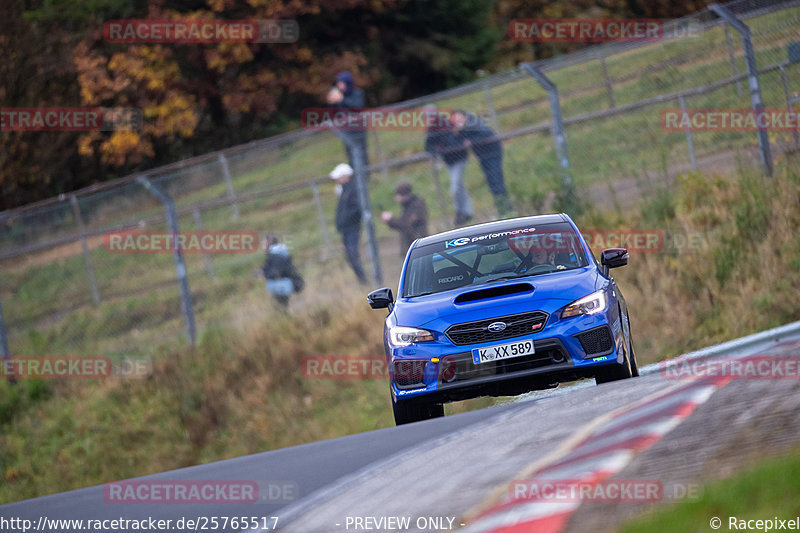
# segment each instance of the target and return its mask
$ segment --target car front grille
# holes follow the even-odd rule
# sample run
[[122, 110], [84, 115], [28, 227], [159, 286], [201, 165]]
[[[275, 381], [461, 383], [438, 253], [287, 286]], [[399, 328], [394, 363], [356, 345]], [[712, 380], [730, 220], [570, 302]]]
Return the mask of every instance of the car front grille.
[[445, 356], [442, 360], [438, 378], [443, 385], [468, 382], [473, 379], [490, 376], [494, 376], [545, 367], [562, 363], [569, 360], [566, 351], [558, 341], [549, 339], [535, 342], [535, 353], [531, 355], [497, 360], [478, 364], [474, 363], [471, 352], [467, 352]]
[[393, 362], [392, 373], [392, 378], [399, 389], [407, 389], [418, 388], [424, 386], [424, 371], [427, 360], [397, 360]]
[[613, 351], [614, 342], [608, 327], [604, 325], [581, 333], [576, 336], [586, 354], [594, 356], [601, 355], [605, 355]]
[[[497, 341], [523, 336], [542, 331], [549, 315], [541, 311], [531, 312], [487, 319], [450, 326], [445, 332], [448, 338], [456, 345], [466, 345]], [[498, 322], [502, 322], [506, 324], [505, 330], [495, 332], [488, 330], [489, 325]]]

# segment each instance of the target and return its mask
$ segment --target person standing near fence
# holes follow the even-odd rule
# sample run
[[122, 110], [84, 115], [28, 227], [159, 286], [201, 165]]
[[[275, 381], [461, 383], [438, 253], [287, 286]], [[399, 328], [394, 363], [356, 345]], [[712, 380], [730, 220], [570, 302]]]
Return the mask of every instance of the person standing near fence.
[[262, 269], [262, 273], [266, 280], [266, 289], [274, 298], [282, 310], [287, 311], [290, 295], [294, 292], [299, 292], [303, 289], [304, 281], [293, 264], [288, 248], [285, 243], [280, 243], [276, 235], [267, 234], [262, 241], [262, 246], [266, 251], [265, 263]]
[[450, 177], [450, 192], [453, 202], [455, 214], [454, 224], [458, 227], [469, 222], [473, 217], [472, 201], [464, 183], [464, 175], [468, 158], [468, 151], [453, 133], [453, 127], [447, 118], [437, 112], [435, 106], [429, 105], [424, 108], [425, 113], [432, 115], [428, 120], [428, 127], [425, 145], [425, 151], [433, 156], [442, 160], [447, 167]]
[[404, 258], [407, 251], [415, 240], [428, 235], [428, 214], [425, 200], [412, 193], [412, 185], [406, 182], [402, 182], [395, 188], [395, 200], [402, 205], [402, 213], [400, 217], [394, 217], [390, 211], [383, 211], [380, 218], [391, 228], [399, 232], [401, 237], [401, 254]]
[[363, 269], [360, 257], [359, 245], [361, 229], [362, 209], [359, 199], [356, 185], [353, 179], [353, 170], [350, 165], [343, 163], [336, 166], [328, 176], [337, 182], [339, 198], [336, 213], [336, 227], [342, 237], [347, 259], [359, 282], [363, 285], [367, 284], [367, 279]]
[[[350, 72], [342, 72], [336, 75], [335, 86], [327, 93], [327, 103], [332, 106], [353, 112], [362, 110], [365, 105], [365, 97], [362, 89], [355, 87], [353, 77]], [[343, 141], [350, 166], [355, 169], [361, 169], [365, 185], [370, 177], [368, 169], [367, 134], [366, 130], [355, 129], [351, 127], [346, 130], [333, 130]]]
[[479, 161], [494, 199], [499, 218], [504, 218], [512, 215], [513, 211], [504, 180], [502, 164], [503, 148], [500, 140], [492, 129], [481, 119], [477, 115], [461, 110], [455, 110], [450, 117], [454, 127], [453, 134], [462, 145], [471, 149]]

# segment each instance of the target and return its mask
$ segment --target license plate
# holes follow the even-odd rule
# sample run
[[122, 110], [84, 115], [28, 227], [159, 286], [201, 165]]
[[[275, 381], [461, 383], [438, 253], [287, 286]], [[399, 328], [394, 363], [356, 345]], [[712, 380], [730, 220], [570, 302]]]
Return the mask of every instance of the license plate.
[[534, 343], [532, 340], [526, 340], [483, 348], [473, 349], [472, 351], [473, 363], [478, 364], [528, 355], [535, 354]]

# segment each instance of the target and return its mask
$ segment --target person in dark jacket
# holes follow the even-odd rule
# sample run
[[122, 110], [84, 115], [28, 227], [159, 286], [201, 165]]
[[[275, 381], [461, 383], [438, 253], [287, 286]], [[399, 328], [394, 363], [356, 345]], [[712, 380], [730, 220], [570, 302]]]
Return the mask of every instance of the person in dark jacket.
[[337, 184], [339, 199], [337, 206], [335, 224], [342, 237], [347, 259], [360, 284], [366, 284], [367, 280], [361, 262], [359, 249], [362, 215], [362, 211], [357, 189], [353, 177], [353, 170], [351, 166], [345, 163], [337, 165], [329, 175]]
[[450, 177], [450, 193], [453, 201], [455, 214], [455, 225], [460, 226], [470, 221], [473, 216], [472, 200], [464, 184], [463, 178], [468, 158], [468, 151], [453, 133], [453, 127], [447, 118], [437, 112], [435, 106], [430, 105], [424, 108], [425, 112], [435, 115], [428, 121], [429, 127], [427, 133], [425, 145], [425, 151], [433, 156], [442, 160], [447, 167]]
[[381, 214], [381, 218], [390, 227], [400, 232], [401, 238], [401, 253], [404, 257], [407, 250], [415, 240], [428, 234], [427, 224], [428, 220], [427, 208], [424, 200], [413, 193], [411, 184], [404, 182], [395, 187], [395, 200], [402, 205], [402, 216], [394, 217], [391, 212], [385, 211]]
[[[327, 103], [333, 107], [358, 110], [365, 108], [365, 99], [363, 90], [354, 86], [353, 75], [349, 72], [340, 72], [336, 77], [334, 86], [327, 95]], [[370, 177], [368, 170], [367, 131], [350, 129], [334, 131], [343, 141], [350, 166], [357, 172], [363, 172], [364, 183], [368, 183]]]
[[266, 280], [266, 290], [273, 295], [280, 308], [284, 310], [288, 310], [289, 296], [294, 292], [300, 292], [304, 283], [302, 278], [294, 266], [287, 246], [279, 241], [276, 235], [267, 234], [261, 243], [266, 252], [265, 264], [262, 268], [262, 273]]
[[486, 177], [487, 183], [494, 197], [498, 215], [502, 218], [512, 214], [512, 207], [508, 195], [503, 175], [502, 162], [503, 151], [501, 142], [493, 130], [481, 119], [477, 115], [460, 110], [452, 112], [451, 118], [454, 128], [454, 134], [460, 143], [470, 148], [478, 159]]

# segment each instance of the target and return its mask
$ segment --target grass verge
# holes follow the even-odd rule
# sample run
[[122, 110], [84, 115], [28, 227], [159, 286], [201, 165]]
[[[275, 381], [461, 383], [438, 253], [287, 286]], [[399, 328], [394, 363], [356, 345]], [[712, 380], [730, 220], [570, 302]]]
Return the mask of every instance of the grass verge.
[[[153, 372], [141, 379], [46, 383], [27, 381], [16, 387], [0, 381], [0, 503], [389, 426], [393, 424], [386, 381], [307, 379], [300, 370], [301, 358], [312, 355], [381, 355], [383, 314], [367, 308], [362, 289], [353, 286], [351, 272], [320, 264], [307, 274], [308, 288], [294, 303], [291, 316], [282, 316], [272, 309], [260, 284], [219, 302], [215, 318], [209, 320], [194, 351], [176, 345], [143, 343], [140, 353], [153, 361]], [[589, 212], [577, 221], [581, 228], [657, 229], [667, 234], [692, 233], [701, 236], [696, 246], [632, 255], [629, 267], [613, 272], [628, 301], [638, 357], [642, 365], [694, 349], [800, 319], [800, 312], [791, 295], [800, 293], [800, 176], [795, 163], [780, 164], [771, 180], [745, 168], [734, 177], [693, 172], [679, 177], [675, 187], [650, 197], [638, 212]], [[448, 408], [449, 413], [490, 404], [488, 399]], [[396, 280], [397, 268], [387, 273], [387, 279]]]
[[705, 486], [702, 497], [699, 501], [681, 503], [666, 509], [661, 509], [626, 524], [622, 528], [623, 533], [642, 533], [654, 531], [666, 531], [688, 533], [707, 533], [712, 530], [711, 522], [714, 517], [720, 519], [718, 531], [748, 530], [757, 531], [779, 530], [779, 524], [775, 523], [768, 529], [766, 523], [749, 522], [750, 528], [743, 526], [742, 521], [771, 520], [794, 520], [794, 529], [800, 528], [797, 518], [800, 514], [800, 502], [797, 497], [800, 492], [800, 450], [796, 450], [790, 456], [770, 459], [748, 469], [728, 479]]

